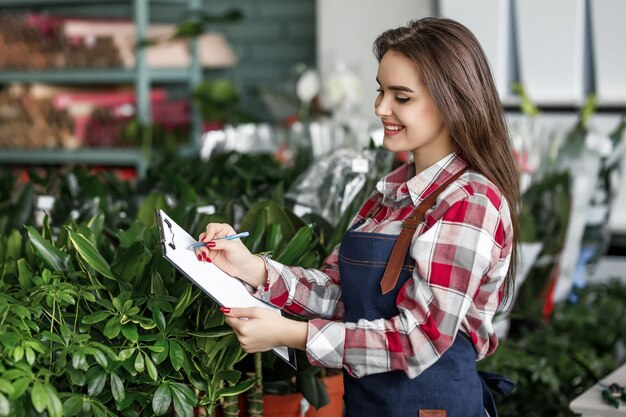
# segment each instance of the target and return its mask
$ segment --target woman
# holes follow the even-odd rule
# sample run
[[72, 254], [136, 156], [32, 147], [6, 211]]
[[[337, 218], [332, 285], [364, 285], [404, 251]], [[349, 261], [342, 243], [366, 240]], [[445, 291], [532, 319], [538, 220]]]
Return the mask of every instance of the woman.
[[374, 109], [384, 128], [384, 148], [394, 152], [410, 151], [414, 160], [389, 174], [377, 184], [377, 192], [365, 203], [345, 237], [319, 270], [282, 265], [265, 257], [252, 255], [240, 241], [212, 240], [235, 232], [228, 224], [209, 224], [199, 238], [208, 244], [198, 252], [199, 259], [208, 260], [257, 289], [254, 295], [288, 312], [310, 320], [296, 322], [264, 309], [222, 308], [245, 351], [256, 352], [283, 345], [305, 350], [311, 364], [344, 370], [346, 416], [480, 416], [497, 414], [491, 397], [476, 369], [475, 361], [492, 353], [497, 345], [492, 319], [499, 306], [511, 295], [516, 259], [516, 206], [519, 198], [518, 177], [502, 110], [488, 63], [478, 42], [467, 28], [449, 19], [425, 18], [381, 34], [373, 46], [379, 65], [377, 79], [379, 87]]

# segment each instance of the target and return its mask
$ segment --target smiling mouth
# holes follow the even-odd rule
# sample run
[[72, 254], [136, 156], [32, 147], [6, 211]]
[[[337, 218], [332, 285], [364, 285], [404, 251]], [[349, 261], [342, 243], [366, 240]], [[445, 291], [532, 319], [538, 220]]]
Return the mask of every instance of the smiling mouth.
[[384, 128], [385, 134], [389, 136], [393, 136], [397, 134], [402, 130], [404, 129], [404, 126], [396, 125], [388, 125], [384, 124], [383, 126]]

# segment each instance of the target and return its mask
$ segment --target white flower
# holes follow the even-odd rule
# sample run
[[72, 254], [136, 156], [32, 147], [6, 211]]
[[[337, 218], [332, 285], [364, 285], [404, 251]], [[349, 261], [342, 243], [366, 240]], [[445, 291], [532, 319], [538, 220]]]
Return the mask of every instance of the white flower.
[[340, 65], [335, 72], [329, 74], [323, 87], [322, 97], [322, 101], [325, 107], [331, 110], [335, 111], [341, 108], [349, 108], [355, 105], [362, 99], [363, 93], [363, 86], [361, 80], [353, 73], [347, 70], [346, 66]]
[[309, 103], [319, 93], [321, 85], [320, 78], [316, 71], [309, 69], [304, 72], [299, 78], [297, 82], [296, 88], [296, 92], [298, 97], [301, 102], [305, 103]]

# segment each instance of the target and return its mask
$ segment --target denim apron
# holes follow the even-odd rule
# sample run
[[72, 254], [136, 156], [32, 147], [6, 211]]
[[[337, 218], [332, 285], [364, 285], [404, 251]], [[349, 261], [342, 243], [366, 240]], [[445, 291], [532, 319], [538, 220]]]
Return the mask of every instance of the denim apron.
[[[403, 371], [392, 371], [355, 378], [351, 376], [344, 370], [344, 398], [347, 417], [381, 416], [386, 417], [417, 417], [431, 415], [440, 415], [448, 417], [484, 417], [486, 407], [491, 417], [497, 416], [491, 393], [476, 369], [476, 352], [468, 337], [459, 332], [452, 346], [441, 356], [439, 360], [415, 378], [409, 379]], [[397, 283], [393, 290], [384, 295], [381, 293], [380, 282], [397, 236], [393, 235], [359, 232], [354, 230], [362, 224], [362, 219], [347, 232], [340, 246], [339, 257], [339, 267], [345, 312], [345, 322], [356, 322], [360, 319], [375, 320], [380, 318], [388, 319], [399, 314], [396, 304], [396, 298], [401, 287], [411, 277], [414, 263], [409, 254], [407, 254]], [[445, 414], [435, 412], [430, 414], [428, 410], [446, 410]]]

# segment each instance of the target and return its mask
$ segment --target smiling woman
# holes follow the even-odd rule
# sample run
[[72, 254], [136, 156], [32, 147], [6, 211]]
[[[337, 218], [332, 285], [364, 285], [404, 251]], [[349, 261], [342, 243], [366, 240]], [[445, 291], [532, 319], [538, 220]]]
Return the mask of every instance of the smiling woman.
[[393, 51], [388, 51], [380, 61], [377, 80], [380, 86], [375, 104], [376, 115], [380, 118], [383, 124], [385, 134], [383, 143], [386, 149], [395, 152], [411, 152], [418, 173], [455, 150], [457, 146], [452, 140], [448, 130], [445, 126], [429, 91], [423, 83], [417, 67], [414, 62], [403, 54]]
[[[498, 416], [485, 377], [476, 371], [476, 361], [493, 353], [498, 345], [492, 318], [508, 294], [516, 260], [518, 178], [504, 118], [486, 59], [475, 37], [463, 26], [453, 20], [425, 18], [382, 33], [373, 45], [379, 64], [377, 79], [380, 90], [374, 108], [384, 127], [384, 147], [393, 152], [409, 151], [414, 159], [378, 181], [377, 191], [363, 206], [345, 236], [319, 269], [289, 266], [264, 256], [254, 255], [241, 243], [216, 240], [214, 246], [199, 249], [219, 267], [249, 284], [253, 295], [308, 321], [279, 320], [249, 309], [233, 308], [223, 311], [243, 348], [252, 353], [283, 345], [305, 350], [310, 364], [343, 369], [346, 417], [381, 414], [390, 417], [426, 416], [469, 417]], [[200, 237], [210, 240], [234, 231], [229, 225], [210, 223]], [[498, 378], [500, 386], [512, 386], [505, 378]]]

